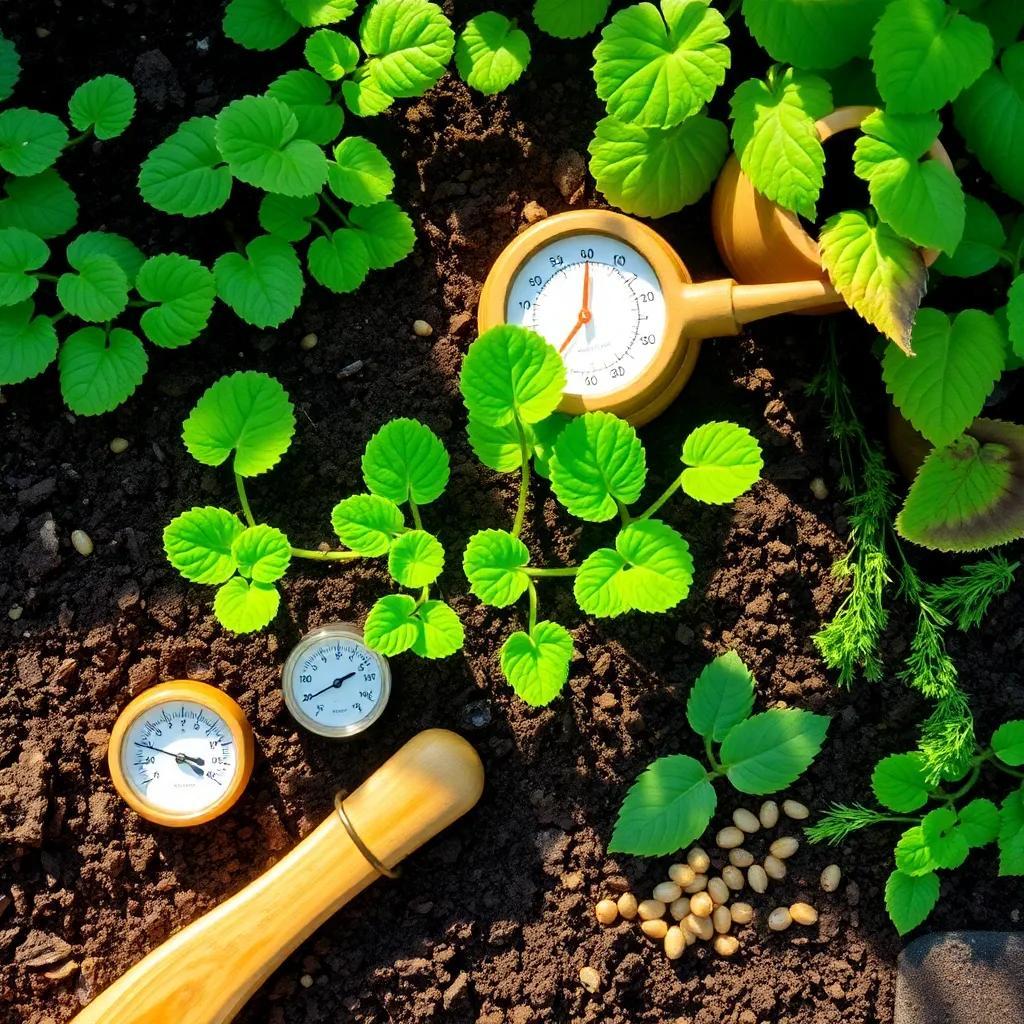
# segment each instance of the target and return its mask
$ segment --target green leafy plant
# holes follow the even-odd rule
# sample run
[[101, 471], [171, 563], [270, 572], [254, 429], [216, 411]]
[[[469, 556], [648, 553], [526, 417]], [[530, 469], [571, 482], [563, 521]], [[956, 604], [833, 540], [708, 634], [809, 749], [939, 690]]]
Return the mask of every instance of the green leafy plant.
[[343, 550], [295, 548], [281, 529], [255, 521], [244, 481], [273, 469], [290, 447], [295, 427], [294, 407], [279, 381], [262, 373], [244, 370], [219, 379], [204, 393], [184, 423], [183, 441], [190, 454], [203, 465], [219, 466], [231, 460], [240, 512], [212, 506], [195, 507], [176, 516], [163, 530], [164, 549], [171, 564], [190, 582], [217, 585], [213, 610], [223, 627], [242, 634], [264, 628], [276, 617], [281, 599], [277, 585], [294, 558], [341, 564], [363, 558], [386, 558], [389, 575], [401, 587], [417, 592], [388, 594], [377, 601], [365, 622], [365, 642], [385, 656], [410, 650], [423, 657], [440, 659], [462, 647], [463, 629], [457, 614], [443, 601], [431, 597], [431, 591], [445, 565], [445, 552], [439, 540], [424, 529], [420, 509], [442, 495], [449, 478], [449, 457], [440, 439], [424, 425], [412, 419], [389, 420], [368, 442], [362, 458], [362, 473], [368, 492], [344, 498], [331, 511], [331, 523]]
[[[657, 499], [637, 513], [629, 508], [640, 499], [647, 480], [646, 453], [631, 425], [608, 413], [587, 413], [572, 420], [556, 412], [565, 384], [565, 369], [556, 351], [536, 333], [508, 324], [488, 330], [472, 344], [463, 364], [460, 386], [467, 409], [469, 442], [480, 460], [495, 472], [520, 474], [519, 502], [510, 531], [486, 528], [471, 537], [462, 562], [472, 592], [485, 604], [503, 608], [526, 596], [529, 604], [527, 629], [514, 632], [501, 648], [501, 669], [517, 694], [532, 706], [546, 705], [557, 696], [567, 681], [573, 640], [563, 625], [538, 618], [538, 582], [551, 578], [573, 579], [575, 601], [584, 613], [610, 618], [634, 611], [665, 612], [686, 598], [694, 575], [689, 545], [676, 530], [654, 515], [680, 490], [696, 500], [712, 504], [730, 503], [758, 480], [763, 465], [759, 445], [746, 429], [730, 423], [708, 423], [691, 432], [681, 448], [681, 470]], [[549, 478], [555, 499], [571, 514], [589, 523], [619, 519], [620, 526], [612, 546], [597, 548], [578, 565], [550, 567], [533, 566], [530, 551], [521, 538], [533, 472]]]
[[496, 12], [485, 12], [470, 19], [458, 37], [455, 50], [455, 62], [460, 75], [472, 88], [489, 95], [503, 91], [519, 79], [529, 63], [531, 54], [530, 38], [511, 20]]
[[624, 799], [607, 851], [652, 857], [672, 853], [698, 839], [708, 827], [718, 802], [714, 782], [723, 778], [738, 792], [755, 795], [773, 794], [792, 784], [811, 764], [819, 752], [831, 719], [798, 709], [776, 709], [752, 715], [755, 688], [753, 676], [735, 652], [727, 652], [708, 664], [694, 683], [687, 702], [686, 715], [690, 727], [703, 741], [706, 763], [682, 754], [659, 757], [643, 772]]
[[[895, 823], [908, 825], [895, 847], [895, 868], [885, 886], [885, 903], [891, 919], [901, 936], [921, 924], [937, 904], [940, 890], [939, 871], [957, 869], [965, 863], [971, 851], [995, 843], [999, 852], [999, 877], [1024, 876], [1024, 778], [1024, 719], [1005, 722], [993, 733], [988, 747], [973, 746], [959, 773], [947, 778], [948, 785], [937, 784], [928, 774], [926, 762], [919, 753], [892, 754], [878, 762], [871, 776], [871, 787], [881, 810], [855, 805], [836, 804], [820, 821], [806, 830], [811, 842], [839, 843], [853, 832], [872, 825]], [[991, 799], [970, 796], [986, 769], [995, 769], [1014, 786], [998, 806]]]

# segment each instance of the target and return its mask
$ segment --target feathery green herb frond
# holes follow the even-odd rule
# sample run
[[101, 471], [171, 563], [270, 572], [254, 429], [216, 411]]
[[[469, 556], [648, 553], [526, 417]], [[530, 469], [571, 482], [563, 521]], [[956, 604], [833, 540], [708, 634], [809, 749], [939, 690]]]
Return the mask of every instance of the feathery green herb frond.
[[871, 809], [859, 804], [849, 805], [833, 804], [815, 825], [809, 827], [804, 830], [809, 841], [813, 843], [825, 842], [831, 845], [837, 845], [854, 832], [867, 827], [893, 820], [891, 816]]
[[964, 631], [979, 625], [994, 599], [1007, 592], [1014, 580], [1015, 572], [1021, 566], [1019, 562], [1010, 563], [1002, 555], [994, 555], [988, 559], [966, 566], [959, 575], [950, 577], [939, 583], [927, 587], [927, 599], [947, 619], [955, 622], [959, 630]]

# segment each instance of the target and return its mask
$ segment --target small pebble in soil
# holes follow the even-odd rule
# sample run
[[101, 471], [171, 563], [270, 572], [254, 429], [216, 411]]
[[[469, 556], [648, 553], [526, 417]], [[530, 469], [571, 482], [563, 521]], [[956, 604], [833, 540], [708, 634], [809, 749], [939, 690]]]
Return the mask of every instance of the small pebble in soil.
[[789, 928], [792, 923], [792, 917], [789, 909], [785, 907], [778, 907], [771, 911], [767, 921], [769, 929], [775, 931], [783, 931]]
[[603, 925], [610, 925], [614, 923], [618, 917], [619, 911], [615, 902], [609, 899], [603, 899], [597, 903], [595, 910], [595, 914], [598, 921]]
[[129, 448], [129, 442], [126, 438], [120, 437], [114, 437], [109, 443], [110, 451], [114, 454], [121, 454]]
[[19, 605], [12, 605], [8, 611], [8, 616], [12, 621], [16, 621], [20, 619], [23, 613], [23, 607]]
[[87, 533], [79, 528], [71, 532], [71, 543], [75, 550], [82, 556], [88, 556], [92, 554], [94, 550], [94, 546], [93, 542]]
[[788, 858], [795, 854], [799, 846], [799, 842], [795, 837], [789, 836], [783, 836], [772, 842], [769, 848], [770, 853], [773, 857], [783, 860]]
[[414, 334], [418, 337], [424, 338], [432, 336], [433, 332], [433, 327], [425, 320], [421, 319], [417, 319], [413, 322], [412, 329]]
[[305, 988], [309, 988], [313, 986], [314, 981], [311, 975], [307, 974], [303, 974], [300, 979], [300, 984]]
[[793, 921], [800, 925], [809, 926], [815, 924], [818, 919], [818, 913], [815, 908], [804, 902], [796, 902], [790, 906], [789, 913]]
[[783, 804], [783, 812], [790, 818], [796, 820], [806, 820], [809, 816], [809, 809], [802, 803], [792, 800], [786, 800]]
[[720, 935], [715, 939], [714, 946], [715, 951], [720, 955], [725, 957], [729, 957], [735, 954], [739, 948], [739, 940], [732, 936]]
[[468, 703], [462, 710], [462, 718], [466, 726], [473, 729], [481, 729], [487, 727], [493, 718], [489, 702], [481, 700]]
[[303, 336], [300, 341], [300, 348], [305, 351], [309, 351], [316, 347], [319, 339], [315, 333], [310, 332]]
[[342, 368], [337, 375], [338, 379], [342, 379], [356, 375], [363, 369], [364, 364], [362, 360], [357, 360]]
[[544, 219], [548, 216], [547, 210], [536, 201], [530, 200], [524, 205], [522, 213], [523, 218], [528, 224], [532, 224]]
[[763, 868], [768, 878], [778, 881], [782, 880], [786, 877], [787, 869], [783, 861], [770, 854], [763, 860]]
[[809, 487], [814, 497], [819, 500], [825, 500], [829, 495], [829, 491], [827, 486], [821, 477], [816, 477], [811, 480]]
[[838, 888], [842, 877], [842, 873], [838, 864], [829, 864], [821, 873], [820, 880], [820, 884], [823, 891], [828, 893], [835, 892]]
[[601, 981], [600, 976], [597, 970], [589, 966], [585, 966], [579, 970], [579, 979], [582, 986], [590, 993], [595, 993], [599, 990]]
[[617, 902], [617, 908], [620, 915], [626, 920], [632, 920], [638, 915], [638, 903], [635, 896], [628, 892], [621, 895]]
[[778, 823], [779, 817], [779, 808], [775, 801], [764, 801], [760, 807], [758, 816], [761, 824], [764, 828], [773, 828]]
[[732, 816], [734, 824], [744, 832], [748, 834], [754, 834], [760, 830], [761, 824], [758, 818], [751, 812], [745, 808], [739, 808], [734, 811]]

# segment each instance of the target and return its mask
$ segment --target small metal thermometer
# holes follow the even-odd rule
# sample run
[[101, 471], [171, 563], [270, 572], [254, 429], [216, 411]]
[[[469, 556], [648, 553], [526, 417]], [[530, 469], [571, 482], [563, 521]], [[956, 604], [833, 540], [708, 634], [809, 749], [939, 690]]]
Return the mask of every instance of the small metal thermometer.
[[333, 738], [352, 736], [366, 729], [380, 717], [390, 696], [391, 678], [387, 659], [366, 647], [361, 630], [352, 623], [334, 622], [320, 627], [305, 635], [290, 654], [284, 666], [282, 684], [287, 707], [298, 723], [314, 733]]

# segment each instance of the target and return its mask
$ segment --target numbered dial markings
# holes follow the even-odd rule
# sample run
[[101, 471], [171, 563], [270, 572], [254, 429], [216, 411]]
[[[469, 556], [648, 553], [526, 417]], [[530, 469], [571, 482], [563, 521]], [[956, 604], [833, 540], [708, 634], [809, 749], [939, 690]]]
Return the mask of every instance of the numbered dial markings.
[[172, 701], [145, 711], [134, 720], [126, 731], [121, 755], [123, 772], [129, 784], [142, 800], [160, 811], [171, 814], [192, 814], [201, 812], [219, 801], [238, 770], [237, 756], [232, 734], [227, 724], [220, 716], [201, 704], [191, 701]]
[[635, 384], [652, 364], [664, 340], [666, 309], [662, 288], [654, 269], [643, 256], [623, 240], [597, 233], [580, 233], [556, 240], [539, 248], [522, 264], [514, 278], [507, 297], [506, 321], [531, 328], [560, 351], [568, 373], [567, 393], [599, 398]]

